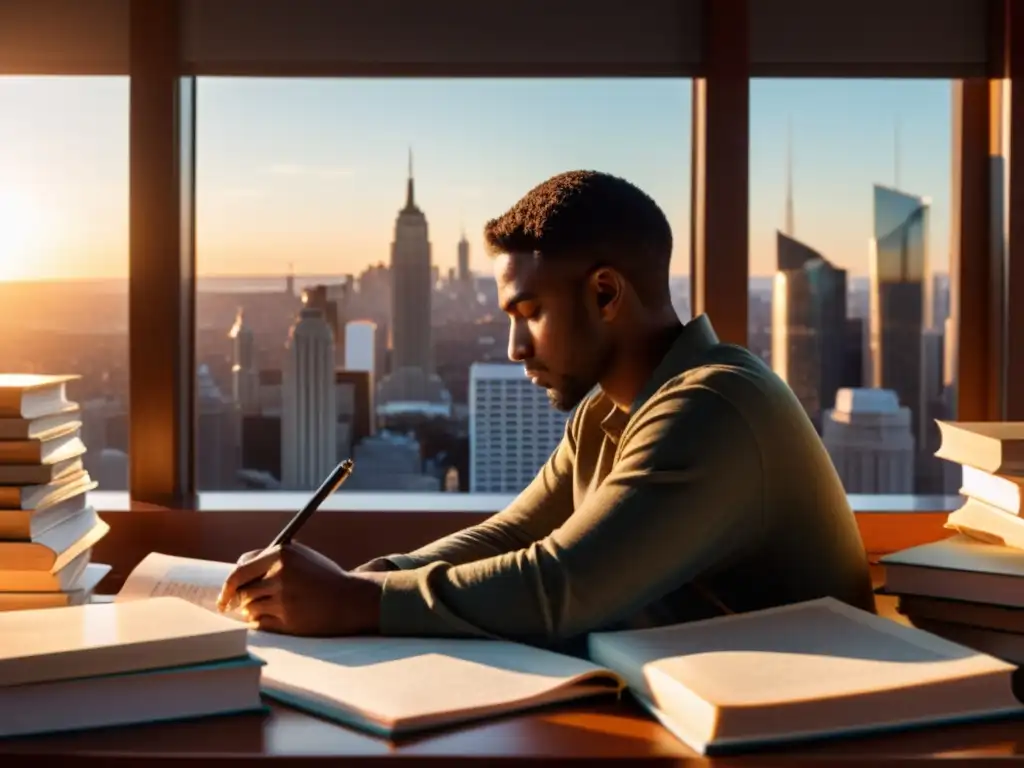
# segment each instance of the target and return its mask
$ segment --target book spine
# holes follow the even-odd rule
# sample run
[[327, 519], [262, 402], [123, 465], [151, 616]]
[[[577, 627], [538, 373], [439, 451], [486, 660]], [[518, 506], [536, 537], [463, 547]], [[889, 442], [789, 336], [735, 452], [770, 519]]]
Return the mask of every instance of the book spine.
[[0, 388], [0, 418], [11, 418], [18, 419], [22, 418], [22, 391], [16, 388], [4, 389]]
[[0, 562], [7, 568], [14, 570], [39, 571], [50, 571], [56, 563], [56, 553], [40, 543], [17, 541], [0, 541]]
[[33, 510], [16, 510], [0, 509], [0, 540], [23, 542], [32, 540], [32, 522]]
[[22, 506], [23, 502], [22, 491], [21, 487], [0, 487], [0, 510], [6, 510], [10, 509], [19, 510]]
[[0, 441], [0, 463], [11, 465], [32, 465], [42, 463], [42, 445], [37, 441]]

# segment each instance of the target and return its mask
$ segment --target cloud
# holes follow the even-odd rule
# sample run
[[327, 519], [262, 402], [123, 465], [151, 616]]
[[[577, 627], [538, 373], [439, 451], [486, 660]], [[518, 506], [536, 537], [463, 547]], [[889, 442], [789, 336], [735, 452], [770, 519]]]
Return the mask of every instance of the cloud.
[[270, 166], [266, 169], [267, 173], [280, 176], [298, 176], [328, 178], [340, 178], [353, 176], [354, 172], [351, 168], [331, 166], [305, 165], [290, 163], [279, 163]]

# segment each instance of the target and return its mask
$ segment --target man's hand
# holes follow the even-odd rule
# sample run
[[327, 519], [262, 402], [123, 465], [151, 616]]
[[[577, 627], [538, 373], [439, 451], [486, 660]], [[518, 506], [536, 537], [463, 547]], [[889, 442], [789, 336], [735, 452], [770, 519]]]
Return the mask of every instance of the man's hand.
[[289, 634], [315, 636], [338, 636], [376, 633], [379, 628], [379, 606], [383, 580], [352, 575], [321, 554], [300, 544], [292, 544], [243, 555], [223, 586], [217, 605], [223, 611], [238, 607], [254, 628]]

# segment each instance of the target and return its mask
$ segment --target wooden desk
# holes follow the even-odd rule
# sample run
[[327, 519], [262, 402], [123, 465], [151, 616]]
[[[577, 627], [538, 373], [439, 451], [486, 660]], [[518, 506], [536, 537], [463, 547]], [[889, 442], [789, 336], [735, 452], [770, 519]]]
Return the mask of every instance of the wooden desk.
[[885, 736], [842, 740], [769, 753], [709, 759], [697, 757], [627, 698], [584, 706], [560, 707], [471, 725], [396, 744], [275, 704], [268, 715], [253, 714], [13, 740], [0, 742], [0, 764], [5, 768], [39, 767], [42, 757], [59, 758], [62, 766], [132, 766], [156, 763], [238, 765], [262, 758], [272, 758], [275, 765], [310, 765], [344, 758], [346, 765], [400, 758], [403, 765], [421, 762], [489, 765], [510, 762], [544, 763], [616, 758], [634, 764], [730, 766], [805, 765], [867, 765], [904, 764], [910, 759], [929, 760], [1012, 756], [1024, 753], [1024, 719], [946, 728], [935, 728]]
[[[269, 713], [200, 719], [195, 721], [105, 729], [78, 733], [0, 741], [1, 768], [38, 768], [43, 757], [59, 758], [62, 765], [83, 768], [112, 765], [118, 767], [156, 764], [238, 766], [266, 758], [281, 766], [305, 766], [324, 763], [352, 765], [399, 758], [404, 766], [413, 763], [491, 765], [509, 763], [545, 764], [618, 759], [629, 764], [727, 767], [740, 766], [905, 765], [909, 762], [946, 762], [951, 758], [970, 759], [1019, 757], [1024, 765], [1024, 718], [952, 727], [936, 727], [889, 735], [838, 740], [767, 752], [709, 759], [695, 755], [626, 696], [620, 701], [598, 700], [586, 705], [562, 706], [440, 731], [431, 735], [394, 743], [273, 703]], [[878, 613], [901, 622], [907, 620], [895, 611], [895, 598], [879, 595]]]

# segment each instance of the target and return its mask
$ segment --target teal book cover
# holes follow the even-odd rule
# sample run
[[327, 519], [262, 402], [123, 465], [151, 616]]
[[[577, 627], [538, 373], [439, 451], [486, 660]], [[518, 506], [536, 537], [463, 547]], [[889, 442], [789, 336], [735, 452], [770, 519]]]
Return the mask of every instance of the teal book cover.
[[[50, 689], [54, 698], [62, 696], [62, 690], [83, 681], [108, 682], [127, 680], [154, 681], [154, 695], [159, 696], [160, 688], [158, 684], [161, 679], [182, 673], [211, 672], [250, 668], [261, 668], [266, 664], [254, 655], [248, 654], [242, 657], [199, 664], [159, 668], [141, 671], [127, 672], [20, 686], [12, 686], [5, 690], [17, 694], [17, 689]], [[66, 733], [179, 721], [253, 713], [269, 714], [269, 707], [259, 698], [255, 698], [253, 706], [240, 709], [222, 710], [189, 714], [176, 713], [165, 717], [142, 716], [118, 718], [118, 722], [109, 722], [81, 725], [69, 723], [65, 726], [55, 725], [4, 734], [0, 731], [0, 739], [28, 738], [60, 733]], [[0, 699], [4, 695], [0, 689]]]

